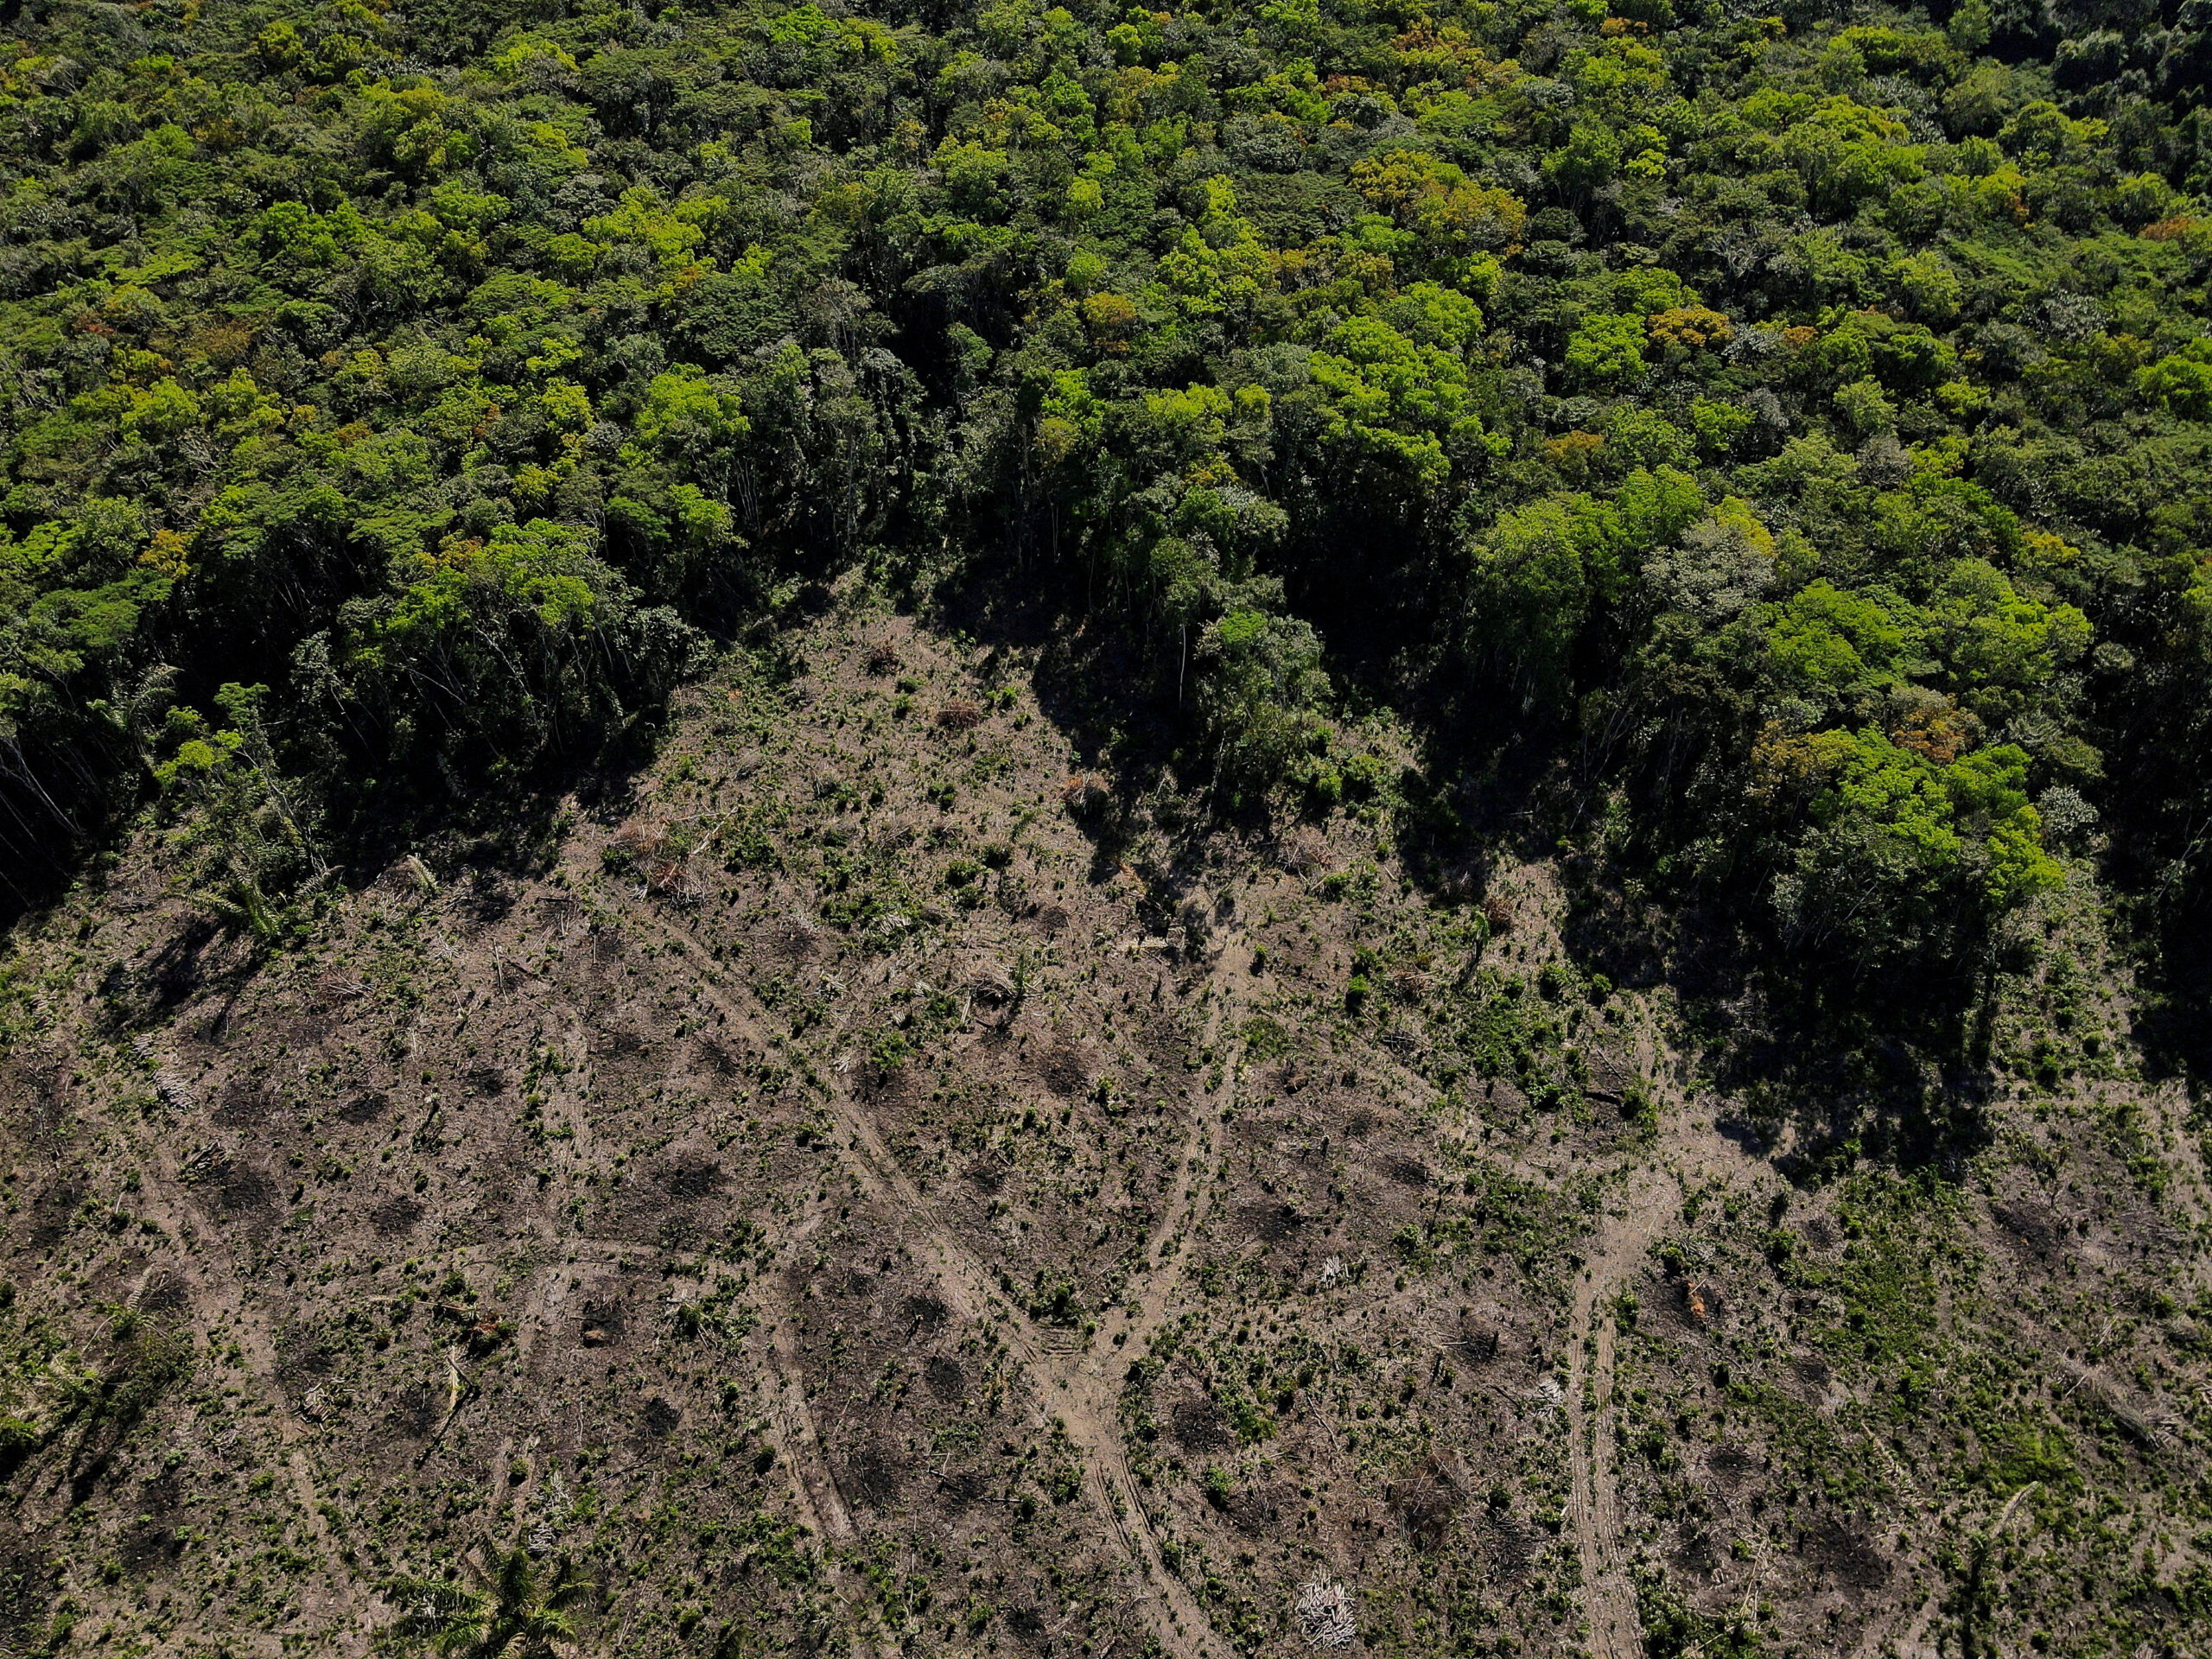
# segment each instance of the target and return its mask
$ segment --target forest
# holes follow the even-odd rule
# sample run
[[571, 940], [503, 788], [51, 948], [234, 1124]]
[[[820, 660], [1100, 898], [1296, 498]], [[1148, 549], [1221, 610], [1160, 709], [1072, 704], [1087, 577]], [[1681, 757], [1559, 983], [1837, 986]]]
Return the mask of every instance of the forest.
[[[1179, 11], [1083, 0], [4, 0], [0, 30], [0, 1138], [25, 1301], [0, 1295], [0, 1486], [93, 1494], [193, 1376], [260, 1376], [302, 1482], [282, 1546], [329, 1574], [324, 1651], [360, 1651], [372, 1622], [470, 1652], [552, 1652], [580, 1629], [650, 1652], [859, 1651], [1074, 1643], [1076, 1557], [1012, 1612], [1053, 1524], [1096, 1546], [1136, 1650], [1198, 1659], [1361, 1642], [1379, 1653], [1817, 1654], [1944, 1630], [1948, 1652], [2179, 1653], [2212, 1597], [2205, 1490], [2172, 1448], [2203, 1443], [2207, 1118], [2212, 1036], [2212, 0], [1202, 0]], [[0, 1650], [59, 1654], [154, 1522], [124, 1499], [0, 1512]], [[543, 1361], [518, 1282], [620, 1412], [666, 1344], [633, 1464], [532, 1416], [490, 1379]], [[737, 1510], [654, 1521], [667, 1571], [626, 1567], [620, 1478], [710, 1421]], [[999, 1444], [1008, 1524], [956, 1584], [895, 1495]], [[336, 1498], [341, 1419], [401, 1357], [353, 1428], [420, 1446], [369, 1543]], [[1693, 1441], [1750, 1422], [1779, 1504], [1720, 1522], [1681, 1472]], [[900, 1424], [899, 1328], [944, 1344], [965, 1440]], [[849, 1387], [867, 1446], [683, 1370], [711, 1342], [766, 1402]], [[1480, 1378], [1515, 1368], [1520, 1463], [1470, 1474]], [[1349, 1591], [1281, 1541], [1367, 1515], [1331, 1570], [1390, 1559], [1396, 1590]], [[653, 1251], [677, 1312], [590, 1288]], [[1611, 1532], [1611, 1459], [1649, 1524], [1633, 1560]], [[207, 1621], [278, 1619], [233, 1565]], [[116, 1573], [51, 1541], [97, 1510]], [[1788, 1555], [1815, 1574], [1762, 1609], [1759, 1575]], [[492, 1506], [471, 1580], [454, 1516]], [[580, 1560], [518, 1542], [557, 1514]], [[703, 1564], [743, 1547], [741, 1608]]]
[[982, 592], [1115, 639], [1109, 761], [1171, 774], [1219, 814], [1313, 810], [1400, 779], [1364, 775], [1330, 737], [1348, 706], [1400, 709], [1429, 751], [1417, 818], [1449, 844], [1476, 782], [1560, 778], [1538, 811], [1637, 892], [1656, 929], [1719, 905], [1734, 935], [1845, 984], [1955, 976], [2069, 855], [2101, 861], [2185, 1007], [2205, 912], [2212, 347], [2204, 320], [2212, 222], [2198, 219], [2212, 18], [2137, 6], [1736, 16], [1724, 6], [1273, 4], [1181, 12], [731, 8], [169, 5], [16, 7], [0, 106], [5, 385], [0, 662], [5, 832], [17, 902], [48, 888], [150, 802], [202, 824], [211, 895], [264, 928], [351, 843], [519, 791], [649, 731], [658, 701], [725, 639], [853, 566], [918, 605]]

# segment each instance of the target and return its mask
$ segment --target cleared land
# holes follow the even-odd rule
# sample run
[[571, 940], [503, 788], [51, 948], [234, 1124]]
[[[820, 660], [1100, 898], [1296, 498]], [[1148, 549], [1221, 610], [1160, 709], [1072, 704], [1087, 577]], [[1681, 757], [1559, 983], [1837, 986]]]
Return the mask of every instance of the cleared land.
[[1545, 862], [1486, 871], [1481, 906], [1408, 881], [1375, 813], [1243, 841], [1109, 792], [1038, 702], [1032, 653], [947, 639], [854, 600], [695, 688], [651, 772], [567, 811], [534, 857], [429, 848], [333, 900], [306, 948], [257, 957], [169, 889], [157, 840], [16, 936], [6, 1074], [6, 1506], [0, 1510], [0, 1649], [178, 1654], [363, 1653], [392, 1618], [395, 1575], [474, 1577], [513, 1544], [588, 1575], [580, 1652], [1127, 1653], [1649, 1653], [2194, 1652], [2205, 1626], [2202, 1185], [2186, 1100], [2107, 1067], [1991, 1095], [1986, 1150], [1961, 1170], [1795, 1169], [1789, 1127], [1703, 1070], [1705, 1052], [1664, 985], [1611, 987], [1571, 965], [1562, 873]]

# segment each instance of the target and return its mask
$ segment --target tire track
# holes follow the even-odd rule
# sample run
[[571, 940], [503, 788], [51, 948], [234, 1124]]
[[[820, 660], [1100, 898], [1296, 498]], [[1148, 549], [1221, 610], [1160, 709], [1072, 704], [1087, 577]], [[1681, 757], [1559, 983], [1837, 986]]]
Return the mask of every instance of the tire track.
[[[1144, 1356], [1184, 1278], [1189, 1252], [1171, 1246], [1192, 1221], [1218, 1161], [1203, 1157], [1223, 1099], [1233, 1092], [1243, 1053], [1238, 1042], [1217, 1055], [1219, 1082], [1194, 1096], [1168, 1201], [1147, 1242], [1147, 1268], [1129, 1298], [1140, 1310], [1132, 1317], [1126, 1301], [1102, 1319], [1091, 1343], [1055, 1352], [1041, 1327], [1001, 1292], [994, 1276], [916, 1186], [882, 1140], [871, 1117], [838, 1079], [828, 1084], [842, 1161], [866, 1193], [899, 1224], [903, 1241], [917, 1250], [952, 1310], [976, 1324], [995, 1325], [1033, 1377], [1040, 1409], [1058, 1421], [1085, 1459], [1085, 1484], [1139, 1578], [1151, 1587], [1145, 1611], [1163, 1648], [1176, 1659], [1234, 1659], [1235, 1649], [1218, 1637], [1186, 1584], [1166, 1566], [1128, 1465], [1119, 1428], [1118, 1388], [1129, 1366]], [[752, 1011], [749, 989], [734, 982], [691, 931], [672, 918], [648, 913], [641, 925], [678, 949], [698, 977], [701, 996], [764, 1054], [787, 1048]], [[1224, 929], [1208, 976], [1209, 1011], [1198, 1046], [1201, 1055], [1212, 1054], [1248, 982], [1230, 946], [1242, 928]], [[1092, 1347], [1120, 1357], [1113, 1365], [1091, 1361]]]
[[1675, 1212], [1676, 1196], [1671, 1181], [1648, 1169], [1632, 1181], [1621, 1215], [1607, 1215], [1575, 1289], [1568, 1327], [1566, 1410], [1572, 1491], [1571, 1517], [1580, 1563], [1591, 1652], [1599, 1659], [1642, 1659], [1643, 1643], [1624, 1547], [1612, 1453], [1618, 1413], [1614, 1399], [1615, 1319], [1609, 1305], [1615, 1289]]
[[[195, 1343], [192, 1363], [197, 1367], [213, 1354], [216, 1312], [228, 1313], [233, 1339], [271, 1411], [265, 1421], [276, 1442], [274, 1463], [283, 1470], [302, 1529], [315, 1542], [322, 1572], [334, 1585], [342, 1583], [340, 1543], [333, 1533], [297, 1408], [284, 1386], [267, 1303], [251, 1295], [226, 1240], [188, 1184], [169, 1136], [156, 1135], [143, 1159], [142, 1215], [156, 1222], [180, 1249], [170, 1267], [186, 1285], [187, 1332], [195, 1325], [207, 1345], [205, 1355]], [[332, 1591], [317, 1597], [321, 1605], [343, 1601], [342, 1592]]]

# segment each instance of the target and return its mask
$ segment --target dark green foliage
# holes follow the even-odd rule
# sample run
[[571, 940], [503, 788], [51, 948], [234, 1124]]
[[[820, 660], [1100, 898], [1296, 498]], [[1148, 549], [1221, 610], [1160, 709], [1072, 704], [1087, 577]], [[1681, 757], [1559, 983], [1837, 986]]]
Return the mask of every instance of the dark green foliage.
[[1758, 1659], [1768, 1651], [1757, 1630], [1745, 1618], [1723, 1619], [1705, 1616], [1690, 1605], [1656, 1567], [1643, 1568], [1636, 1576], [1637, 1608], [1646, 1650], [1655, 1659], [1688, 1659], [1689, 1655], [1710, 1656], [1712, 1659]]
[[98, 1363], [88, 1365], [60, 1346], [57, 1333], [35, 1320], [12, 1345], [0, 1376], [0, 1471], [10, 1471], [29, 1455], [73, 1433], [78, 1437], [79, 1463], [99, 1467], [171, 1388], [189, 1376], [194, 1365], [190, 1334], [127, 1309], [108, 1306], [107, 1354]]
[[574, 1621], [567, 1610], [588, 1596], [592, 1586], [563, 1560], [549, 1572], [540, 1567], [519, 1544], [494, 1556], [496, 1567], [480, 1588], [471, 1588], [454, 1581], [407, 1579], [394, 1581], [387, 1593], [404, 1611], [381, 1638], [390, 1649], [419, 1647], [436, 1654], [462, 1656], [464, 1659], [548, 1659], [574, 1632]]
[[[1180, 14], [996, 8], [872, 17], [799, 6], [338, 9], [281, 0], [102, 18], [67, 6], [16, 16], [0, 94], [0, 835], [29, 882], [53, 873], [156, 787], [222, 823], [207, 891], [264, 938], [347, 838], [397, 814], [506, 799], [550, 766], [613, 753], [716, 632], [760, 618], [799, 582], [857, 563], [917, 599], [979, 577], [1108, 632], [1165, 756], [1225, 811], [1417, 806], [1423, 835], [1462, 837], [1449, 771], [1499, 742], [1567, 754], [1624, 804], [1612, 871], [1656, 896], [1726, 894], [1735, 926], [1810, 973], [1865, 976], [1977, 957], [1996, 923], [2101, 846], [2181, 946], [2212, 900], [2202, 846], [2212, 606], [2202, 473], [2212, 397], [2212, 222], [2198, 219], [2203, 40], [2185, 19], [2150, 45], [1987, 10], [1745, 19], [1675, 6], [1215, 9]], [[1382, 696], [1426, 727], [1438, 775], [1381, 791], [1344, 766], [1333, 716]], [[202, 766], [195, 718], [259, 757]], [[219, 715], [223, 687], [264, 687], [250, 726]]]

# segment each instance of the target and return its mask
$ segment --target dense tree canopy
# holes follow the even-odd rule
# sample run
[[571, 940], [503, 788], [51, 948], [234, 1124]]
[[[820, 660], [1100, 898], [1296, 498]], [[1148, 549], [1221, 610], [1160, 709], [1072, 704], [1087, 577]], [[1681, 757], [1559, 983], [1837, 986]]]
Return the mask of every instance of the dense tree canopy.
[[1246, 7], [682, 5], [159, 0], [142, 9], [29, 3], [0, 26], [0, 831], [16, 868], [59, 868], [144, 801], [227, 798], [259, 850], [226, 854], [238, 903], [319, 867], [321, 842], [382, 813], [591, 753], [788, 584], [861, 563], [910, 595], [981, 576], [1125, 633], [1179, 728], [1162, 746], [1224, 811], [1325, 810], [1345, 785], [1332, 702], [1354, 683], [1397, 701], [1451, 766], [1510, 740], [1573, 752], [1618, 859], [1653, 893], [1729, 894], [1745, 925], [1798, 952], [1865, 968], [1969, 949], [1994, 920], [2099, 853], [2177, 929], [2204, 904], [2212, 670], [2212, 218], [2201, 218], [2212, 37], [2194, 3], [1820, 7], [1296, 0]]

